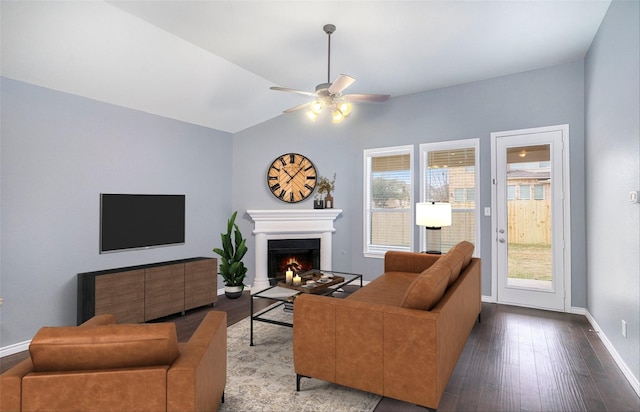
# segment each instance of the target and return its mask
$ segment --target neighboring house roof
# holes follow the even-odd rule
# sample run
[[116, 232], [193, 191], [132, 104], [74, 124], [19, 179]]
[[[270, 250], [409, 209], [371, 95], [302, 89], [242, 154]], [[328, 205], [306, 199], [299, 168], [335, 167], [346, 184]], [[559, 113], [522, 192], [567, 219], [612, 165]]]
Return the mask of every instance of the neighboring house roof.
[[550, 179], [550, 170], [542, 171], [520, 170], [511, 170], [507, 172], [507, 179], [533, 179], [546, 180]]

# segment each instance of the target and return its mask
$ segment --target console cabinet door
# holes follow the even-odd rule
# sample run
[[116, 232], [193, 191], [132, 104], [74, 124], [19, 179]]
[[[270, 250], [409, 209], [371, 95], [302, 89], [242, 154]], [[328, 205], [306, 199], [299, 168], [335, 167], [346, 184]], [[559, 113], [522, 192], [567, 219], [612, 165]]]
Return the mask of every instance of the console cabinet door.
[[107, 314], [111, 314], [115, 315], [117, 323], [121, 324], [126, 323], [140, 323], [145, 321], [144, 317], [145, 309], [144, 305], [145, 293], [145, 270], [130, 271], [98, 276], [95, 277], [95, 315]]
[[217, 259], [214, 258], [185, 263], [185, 309], [190, 309], [210, 304], [215, 303], [217, 299]]
[[184, 300], [184, 264], [169, 265], [145, 269], [145, 321], [162, 317], [185, 311]]

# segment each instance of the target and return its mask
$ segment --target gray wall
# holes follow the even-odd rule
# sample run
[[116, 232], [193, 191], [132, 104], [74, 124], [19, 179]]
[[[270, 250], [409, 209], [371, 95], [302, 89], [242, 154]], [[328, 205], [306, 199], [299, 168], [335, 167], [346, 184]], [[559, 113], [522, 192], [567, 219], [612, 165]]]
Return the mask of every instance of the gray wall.
[[[635, 376], [636, 382], [640, 377], [640, 205], [629, 203], [629, 191], [640, 189], [640, 3], [636, 1], [613, 1], [585, 60], [586, 142], [586, 204], [588, 291], [588, 309], [605, 336]], [[628, 322], [628, 338], [621, 337], [621, 320]]]
[[[266, 185], [266, 168], [276, 156], [292, 151], [306, 155], [313, 160], [322, 176], [336, 175], [335, 207], [343, 209], [334, 234], [334, 269], [364, 273], [366, 280], [371, 280], [382, 272], [383, 260], [363, 257], [363, 149], [410, 144], [415, 146], [415, 169], [419, 168], [418, 149], [420, 143], [473, 138], [480, 138], [481, 207], [490, 206], [490, 132], [563, 124], [570, 124], [573, 280], [572, 289], [572, 306], [586, 307], [586, 286], [584, 212], [584, 69], [583, 60], [566, 65], [395, 98], [382, 105], [357, 105], [349, 119], [337, 126], [318, 122], [311, 125], [302, 113], [286, 115], [236, 134], [234, 138], [234, 185], [233, 208], [243, 212], [249, 209], [267, 209], [312, 208], [312, 199], [292, 206], [282, 203], [272, 196]], [[483, 294], [491, 295], [491, 247], [490, 218], [482, 216], [481, 226], [482, 236], [480, 243], [483, 262]], [[241, 224], [244, 232], [250, 235], [253, 226], [250, 218], [244, 214]], [[255, 265], [252, 251], [247, 258], [249, 269]], [[416, 175], [415, 200], [419, 197], [418, 179]], [[254, 239], [250, 236], [248, 244], [253, 252]], [[417, 246], [419, 230], [416, 226], [414, 234]]]
[[[230, 134], [143, 113], [2, 78], [1, 155], [1, 229], [0, 295], [5, 299], [0, 311], [0, 348], [26, 341], [43, 325], [73, 325], [76, 321], [76, 273], [198, 256], [214, 256], [211, 250], [218, 243], [220, 228], [224, 226], [231, 209], [231, 182], [228, 176], [232, 167]], [[186, 195], [186, 241], [184, 245], [102, 255], [98, 253], [99, 196], [100, 192], [137, 193], [173, 193]]]

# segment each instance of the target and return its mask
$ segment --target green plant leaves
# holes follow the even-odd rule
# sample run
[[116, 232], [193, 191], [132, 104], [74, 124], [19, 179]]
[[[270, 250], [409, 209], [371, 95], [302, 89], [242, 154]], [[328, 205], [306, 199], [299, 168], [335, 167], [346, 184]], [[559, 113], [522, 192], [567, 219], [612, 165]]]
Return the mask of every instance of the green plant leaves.
[[[247, 269], [241, 260], [245, 255], [247, 251], [246, 240], [242, 238], [241, 232], [235, 222], [237, 211], [235, 211], [227, 223], [227, 233], [221, 233], [222, 249], [214, 247], [213, 252], [221, 256], [220, 273], [224, 280], [226, 286], [242, 286], [247, 273]], [[232, 231], [234, 237], [234, 241], [232, 244]]]

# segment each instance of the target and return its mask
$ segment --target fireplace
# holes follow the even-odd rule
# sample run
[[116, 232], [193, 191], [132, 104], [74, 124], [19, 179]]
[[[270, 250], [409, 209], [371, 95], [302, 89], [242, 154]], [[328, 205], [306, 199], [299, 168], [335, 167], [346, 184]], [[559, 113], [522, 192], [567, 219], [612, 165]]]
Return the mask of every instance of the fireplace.
[[320, 238], [310, 238], [308, 239], [274, 239], [268, 240], [268, 276], [271, 284], [275, 284], [277, 281], [285, 278], [285, 271], [290, 270], [296, 273], [301, 273], [313, 269], [320, 269]]
[[276, 240], [292, 240], [296, 241], [307, 240], [319, 241], [318, 256], [312, 258], [319, 260], [311, 263], [312, 268], [319, 268], [326, 270], [332, 270], [332, 235], [335, 231], [334, 224], [335, 219], [341, 214], [342, 210], [338, 209], [295, 209], [293, 210], [248, 210], [247, 212], [255, 222], [253, 234], [255, 235], [255, 277], [251, 292], [262, 290], [271, 286], [271, 275], [268, 255], [269, 241]]

